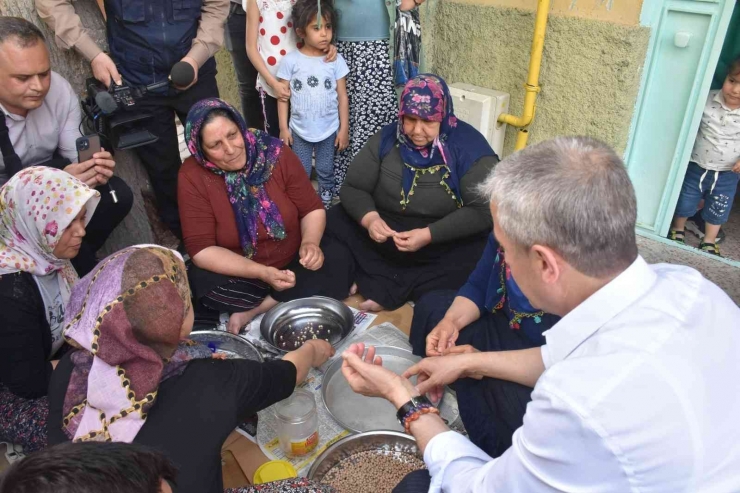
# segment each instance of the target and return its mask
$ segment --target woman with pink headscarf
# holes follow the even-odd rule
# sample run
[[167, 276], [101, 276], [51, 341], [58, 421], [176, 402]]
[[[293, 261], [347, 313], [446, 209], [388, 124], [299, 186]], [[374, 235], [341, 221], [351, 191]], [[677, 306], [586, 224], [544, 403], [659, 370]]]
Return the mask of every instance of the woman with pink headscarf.
[[310, 368], [322, 365], [334, 352], [332, 345], [320, 340], [312, 340], [278, 360], [262, 362], [237, 359], [214, 359], [210, 349], [187, 339], [193, 325], [194, 316], [185, 266], [178, 253], [158, 246], [139, 246], [125, 249], [108, 257], [74, 287], [65, 317], [65, 337], [76, 349], [61, 359], [53, 375], [49, 392], [49, 444], [55, 444], [70, 440], [130, 442], [151, 446], [165, 453], [179, 469], [177, 492], [219, 493], [223, 492], [220, 451], [224, 440], [240, 423], [258, 411], [290, 396], [297, 384], [304, 380]]

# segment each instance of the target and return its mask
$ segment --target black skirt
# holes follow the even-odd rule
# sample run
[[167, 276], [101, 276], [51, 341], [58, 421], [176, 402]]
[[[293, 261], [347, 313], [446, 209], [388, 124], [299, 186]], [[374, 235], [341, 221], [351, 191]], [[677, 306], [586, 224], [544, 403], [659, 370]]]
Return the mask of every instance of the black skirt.
[[191, 264], [188, 270], [189, 280], [195, 301], [196, 311], [203, 310], [232, 313], [247, 311], [258, 306], [269, 295], [281, 302], [312, 296], [325, 296], [341, 300], [347, 298], [352, 281], [352, 271], [347, 268], [351, 261], [351, 256], [344, 246], [325, 236], [320, 245], [325, 257], [323, 266], [317, 271], [306, 270], [300, 263], [298, 254], [284, 269], [293, 271], [297, 277], [295, 287], [278, 292], [261, 280], [233, 277], [205, 270]]
[[[344, 246], [346, 251], [343, 256], [351, 263], [343, 266], [337, 261], [331, 267], [343, 270], [334, 274], [341, 278], [349, 276], [357, 283], [359, 291], [365, 298], [375, 301], [386, 309], [396, 309], [409, 300], [416, 301], [425, 293], [441, 289], [458, 289], [466, 282], [469, 275], [475, 267], [485, 247], [488, 232], [450, 242], [429, 245], [416, 252], [400, 252], [392, 240], [380, 244], [370, 239], [367, 231], [350, 217], [341, 205], [330, 208], [327, 214], [327, 227], [325, 236]], [[405, 231], [428, 226], [429, 221], [421, 218], [393, 217], [380, 214], [388, 225], [396, 231]]]

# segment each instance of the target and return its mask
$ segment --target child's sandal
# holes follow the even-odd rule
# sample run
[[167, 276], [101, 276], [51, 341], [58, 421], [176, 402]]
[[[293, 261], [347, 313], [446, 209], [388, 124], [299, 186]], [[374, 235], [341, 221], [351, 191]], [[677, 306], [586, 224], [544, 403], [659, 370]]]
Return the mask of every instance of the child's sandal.
[[670, 231], [668, 235], [668, 239], [670, 239], [679, 243], [684, 244], [685, 244], [685, 231], [670, 230]]
[[707, 243], [703, 242], [699, 244], [699, 249], [704, 252], [715, 256], [721, 257], [723, 255], [721, 255], [719, 247], [714, 243]]

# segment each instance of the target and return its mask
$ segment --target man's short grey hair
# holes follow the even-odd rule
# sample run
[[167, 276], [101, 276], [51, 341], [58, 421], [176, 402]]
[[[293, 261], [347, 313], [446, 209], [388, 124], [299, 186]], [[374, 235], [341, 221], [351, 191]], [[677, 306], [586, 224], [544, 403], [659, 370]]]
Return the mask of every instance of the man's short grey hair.
[[9, 40], [13, 41], [23, 48], [27, 48], [35, 45], [40, 41], [45, 43], [45, 38], [41, 30], [32, 23], [22, 18], [3, 16], [0, 19], [0, 44], [4, 43]]
[[498, 225], [512, 242], [527, 249], [535, 245], [547, 246], [558, 252], [569, 264], [582, 273], [594, 277], [605, 277], [622, 271], [637, 258], [636, 231], [636, 201], [634, 189], [621, 159], [607, 144], [588, 137], [561, 137], [534, 145], [512, 155], [497, 165], [480, 188], [495, 206]]

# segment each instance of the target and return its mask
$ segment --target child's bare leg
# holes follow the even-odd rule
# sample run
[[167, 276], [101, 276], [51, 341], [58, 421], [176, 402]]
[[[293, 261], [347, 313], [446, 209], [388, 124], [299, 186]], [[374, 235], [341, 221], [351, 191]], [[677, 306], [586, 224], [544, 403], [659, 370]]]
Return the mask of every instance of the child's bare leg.
[[684, 231], [686, 223], [688, 218], [686, 217], [674, 217], [674, 219], [670, 228], [676, 231]]
[[704, 243], [715, 243], [718, 234], [721, 227], [721, 225], [716, 225], [705, 223], [705, 236], [703, 240]]
[[271, 295], [268, 295], [260, 305], [248, 311], [233, 313], [230, 317], [228, 324], [228, 331], [233, 334], [238, 334], [241, 329], [257, 316], [268, 311], [278, 303]]

